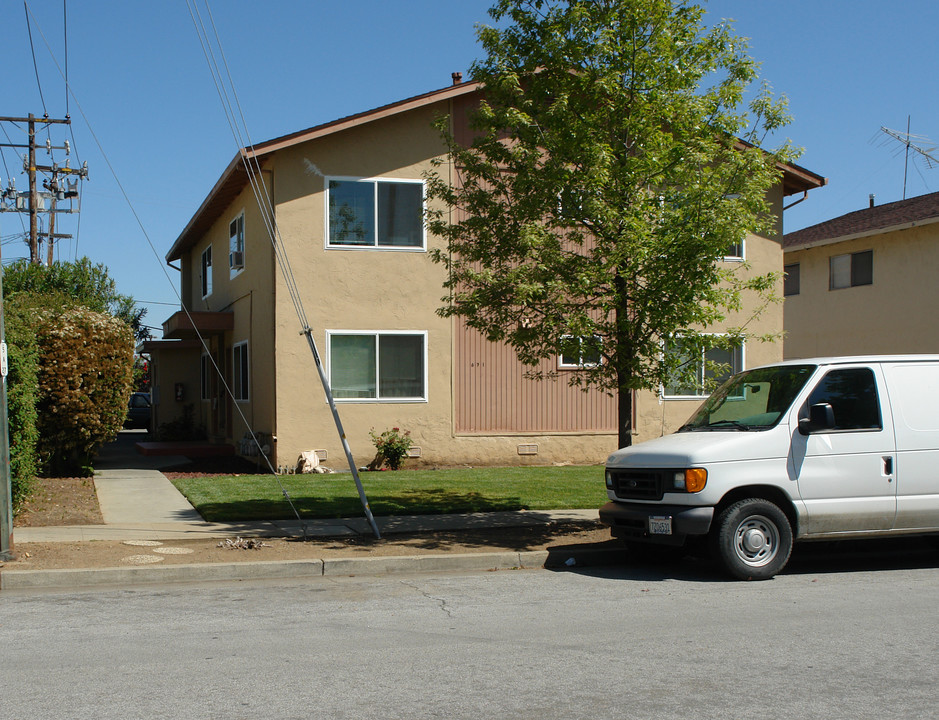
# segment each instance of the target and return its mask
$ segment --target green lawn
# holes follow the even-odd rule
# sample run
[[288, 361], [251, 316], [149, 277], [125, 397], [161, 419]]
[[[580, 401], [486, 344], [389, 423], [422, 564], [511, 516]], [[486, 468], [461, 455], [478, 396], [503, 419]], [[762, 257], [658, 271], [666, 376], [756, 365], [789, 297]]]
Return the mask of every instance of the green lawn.
[[[367, 472], [360, 475], [372, 511], [375, 516], [479, 512], [528, 509], [535, 510], [582, 508], [597, 508], [607, 500], [602, 466], [565, 466], [561, 467], [525, 467]], [[282, 486], [303, 518], [334, 518], [361, 515], [363, 511], [351, 473], [298, 475], [218, 476], [174, 479], [174, 483], [207, 521], [236, 521], [289, 519], [295, 516], [283, 496]]]

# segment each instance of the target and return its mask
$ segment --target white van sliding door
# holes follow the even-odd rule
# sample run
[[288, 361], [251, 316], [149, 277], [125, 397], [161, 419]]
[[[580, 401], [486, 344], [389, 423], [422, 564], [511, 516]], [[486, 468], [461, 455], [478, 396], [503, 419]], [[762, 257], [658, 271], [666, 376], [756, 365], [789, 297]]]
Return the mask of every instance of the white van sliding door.
[[897, 470], [897, 529], [936, 529], [939, 525], [939, 363], [897, 363], [884, 365], [884, 373], [893, 408], [898, 451]]

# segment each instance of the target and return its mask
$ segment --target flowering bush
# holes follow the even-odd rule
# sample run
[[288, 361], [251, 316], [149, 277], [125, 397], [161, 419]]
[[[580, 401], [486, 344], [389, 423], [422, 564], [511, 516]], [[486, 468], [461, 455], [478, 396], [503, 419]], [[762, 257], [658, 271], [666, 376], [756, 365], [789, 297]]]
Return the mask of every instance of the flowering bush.
[[[370, 436], [378, 452], [377, 462], [380, 458], [388, 465], [391, 470], [398, 470], [402, 460], [407, 454], [413, 443], [409, 431], [402, 432], [399, 428], [394, 427], [379, 434], [375, 433], [374, 429], [370, 430]], [[377, 466], [382, 465], [378, 461]]]

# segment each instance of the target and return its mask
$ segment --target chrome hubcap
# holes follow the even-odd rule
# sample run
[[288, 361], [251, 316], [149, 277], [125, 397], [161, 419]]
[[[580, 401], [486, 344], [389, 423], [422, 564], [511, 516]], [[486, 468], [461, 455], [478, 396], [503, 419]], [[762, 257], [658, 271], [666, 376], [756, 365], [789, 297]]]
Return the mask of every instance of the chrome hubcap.
[[775, 524], [765, 517], [761, 516], [750, 516], [739, 524], [736, 530], [734, 546], [737, 556], [746, 564], [755, 567], [762, 566], [770, 562], [776, 555], [779, 545], [779, 535]]

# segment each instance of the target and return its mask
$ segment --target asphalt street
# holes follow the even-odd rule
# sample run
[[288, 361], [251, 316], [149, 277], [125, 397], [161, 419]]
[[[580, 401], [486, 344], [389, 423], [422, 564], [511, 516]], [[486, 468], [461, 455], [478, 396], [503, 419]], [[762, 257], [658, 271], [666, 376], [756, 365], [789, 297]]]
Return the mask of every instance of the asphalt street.
[[0, 645], [3, 649], [4, 680], [0, 718], [484, 718], [834, 718], [933, 717], [939, 694], [938, 640], [934, 625], [939, 576], [935, 561], [925, 555], [911, 561], [833, 557], [809, 554], [784, 575], [763, 583], [728, 582], [692, 559], [666, 570], [651, 566], [380, 576], [82, 592], [11, 593], [0, 596]]

